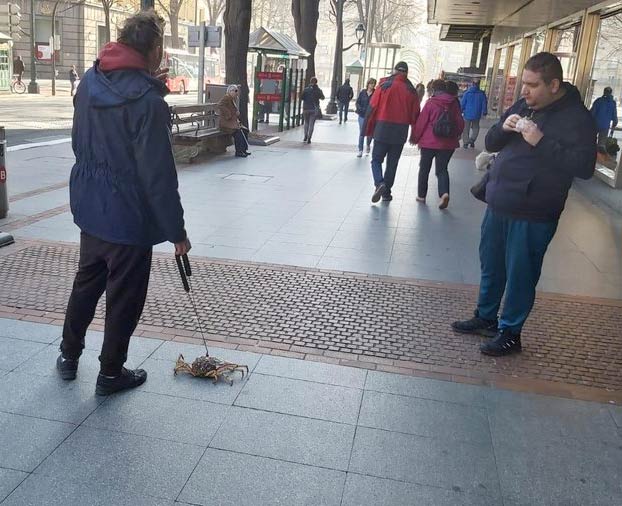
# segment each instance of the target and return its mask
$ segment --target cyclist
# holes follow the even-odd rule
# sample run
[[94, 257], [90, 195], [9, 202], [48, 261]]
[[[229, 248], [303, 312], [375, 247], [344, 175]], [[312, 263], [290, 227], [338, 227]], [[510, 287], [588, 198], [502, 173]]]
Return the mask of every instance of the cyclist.
[[22, 61], [21, 56], [17, 55], [13, 62], [13, 72], [17, 77], [17, 82], [21, 84], [22, 80], [22, 77], [25, 70], [24, 62]]

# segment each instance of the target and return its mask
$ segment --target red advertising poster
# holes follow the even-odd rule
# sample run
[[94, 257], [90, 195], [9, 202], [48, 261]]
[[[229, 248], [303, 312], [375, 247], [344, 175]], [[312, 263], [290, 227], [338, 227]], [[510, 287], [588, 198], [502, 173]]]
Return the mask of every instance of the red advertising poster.
[[258, 71], [257, 76], [260, 80], [264, 79], [273, 80], [282, 80], [283, 76], [284, 75], [280, 72], [259, 72]]
[[280, 94], [279, 94], [260, 93], [256, 95], [256, 99], [257, 101], [266, 102], [280, 102], [282, 98]]
[[508, 76], [506, 85], [504, 98], [503, 105], [505, 110], [513, 105], [514, 101], [514, 96], [516, 88], [517, 82], [517, 77], [513, 76]]

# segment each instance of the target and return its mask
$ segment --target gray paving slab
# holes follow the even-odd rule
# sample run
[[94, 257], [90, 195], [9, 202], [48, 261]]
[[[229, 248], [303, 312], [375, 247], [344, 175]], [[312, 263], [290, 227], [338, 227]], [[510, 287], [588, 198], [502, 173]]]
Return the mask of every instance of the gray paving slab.
[[474, 385], [463, 384], [424, 378], [420, 378], [369, 370], [364, 388], [368, 390], [436, 400], [475, 406], [486, 406], [484, 394], [487, 388]]
[[43, 343], [51, 343], [58, 339], [62, 332], [62, 328], [55, 326], [18, 320], [8, 319], [0, 319], [0, 337], [18, 339]]
[[29, 472], [33, 471], [76, 427], [72, 424], [1, 412], [0, 414], [0, 467]]
[[0, 370], [10, 371], [14, 369], [47, 346], [45, 343], [41, 343], [30, 341], [0, 337]]
[[499, 506], [498, 498], [455, 490], [448, 490], [441, 488], [427, 486], [352, 473], [348, 472], [342, 506], [359, 506], [363, 505], [386, 506], [491, 506]]
[[36, 474], [60, 478], [70, 476], [77, 483], [87, 483], [91, 486], [109, 487], [120, 492], [127, 492], [139, 495], [146, 494], [166, 499], [175, 499], [188, 479], [204, 451], [203, 447], [124, 433], [96, 429], [88, 427], [80, 427], [55, 450], [37, 470]]
[[319, 420], [250, 409], [233, 407], [229, 412], [225, 421], [218, 431], [210, 447], [304, 464], [346, 471], [347, 469], [355, 430], [355, 426]]
[[356, 424], [363, 390], [278, 377], [253, 374], [235, 401], [235, 405], [240, 406], [337, 422], [352, 424]]
[[11, 469], [5, 469], [0, 467], [0, 504], [28, 475], [28, 473]]
[[198, 505], [241, 506], [272, 506], [278, 504], [308, 506], [339, 506], [346, 476], [344, 472], [320, 468], [260, 457], [223, 451], [209, 448], [179, 496], [180, 501]]
[[128, 391], [108, 398], [103, 404], [86, 419], [83, 425], [96, 428], [164, 439], [202, 446], [207, 446], [222, 423], [229, 408], [221, 404], [212, 403], [138, 391]]
[[[59, 355], [58, 345], [53, 344], [42, 350], [20, 365], [15, 371], [26, 374], [49, 377], [57, 377], [56, 362]], [[80, 357], [77, 376], [77, 381], [88, 383], [95, 384], [100, 370], [100, 364], [99, 359], [100, 351], [85, 349]], [[130, 350], [125, 366], [132, 369], [139, 367], [146, 358], [146, 354]]]
[[512, 504], [544, 506], [553, 505], [600, 506], [622, 504], [622, 439], [617, 443], [567, 438], [562, 441], [548, 441], [540, 439], [526, 440], [516, 440], [510, 437], [503, 439], [495, 439], [494, 447], [503, 496]]
[[622, 429], [622, 406], [609, 406], [609, 409], [614, 420], [614, 421], [618, 427]]
[[368, 428], [358, 427], [356, 434], [349, 471], [389, 479], [450, 489], [457, 487], [461, 491], [477, 493], [499, 498], [499, 485], [492, 446], [488, 444], [476, 444], [423, 437]]
[[477, 443], [490, 443], [491, 439], [487, 413], [485, 408], [455, 404], [445, 402], [370, 391], [365, 391], [358, 423], [359, 426], [368, 427], [429, 437]]
[[511, 438], [526, 442], [536, 440], [562, 440], [569, 437], [595, 441], [610, 441], [618, 444], [620, 440], [616, 430], [616, 425], [610, 414], [609, 406], [603, 404], [508, 391], [493, 389], [486, 392], [492, 434], [496, 441]]
[[0, 383], [0, 411], [77, 424], [81, 423], [102, 402], [104, 398], [94, 395], [94, 385], [75, 381], [67, 382], [57, 377], [42, 377], [29, 374], [19, 373], [15, 371], [3, 377]]
[[145, 493], [137, 494], [117, 489], [114, 484], [88, 483], [79, 483], [62, 475], [56, 476], [45, 476], [37, 474], [32, 474], [1, 504], [5, 506], [131, 506], [174, 506], [174, 501], [151, 496]]
[[[158, 339], [147, 338], [138, 336], [132, 336], [128, 350], [128, 355], [132, 356], [135, 360], [141, 362], [152, 354], [158, 347], [162, 345], [165, 341]], [[85, 349], [89, 350], [100, 351], [102, 347], [104, 336], [103, 332], [88, 330], [85, 339]], [[63, 338], [62, 337], [61, 337], [54, 342], [59, 345]]]
[[210, 379], [195, 378], [187, 374], [178, 374], [176, 377], [173, 373], [175, 362], [171, 360], [147, 359], [141, 366], [148, 372], [148, 380], [138, 388], [142, 391], [182, 398], [213, 402], [231, 406], [248, 380], [247, 376], [243, 379], [237, 375], [232, 386], [222, 381], [215, 384]]
[[254, 371], [255, 373], [316, 382], [361, 389], [365, 384], [365, 379], [368, 371], [360, 369], [335, 365], [267, 355], [263, 355], [261, 358]]

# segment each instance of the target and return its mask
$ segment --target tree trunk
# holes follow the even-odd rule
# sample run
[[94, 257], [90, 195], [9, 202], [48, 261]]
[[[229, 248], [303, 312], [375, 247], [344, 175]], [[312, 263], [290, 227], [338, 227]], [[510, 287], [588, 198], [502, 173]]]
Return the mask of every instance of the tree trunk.
[[[111, 6], [107, 1], [102, 0], [102, 4], [104, 12], [105, 18], [105, 35], [106, 39], [103, 44], [110, 42], [111, 40], [110, 16], [110, 10]], [[98, 48], [98, 50], [102, 48]]]
[[179, 49], [179, 28], [178, 24], [179, 20], [178, 10], [174, 10], [171, 6], [171, 11], [169, 17], [170, 22], [171, 38], [171, 47], [175, 49]]
[[316, 34], [317, 30], [319, 14], [319, 4], [320, 0], [292, 0], [292, 4], [291, 9], [294, 20], [297, 39], [298, 43], [310, 54], [308, 61], [306, 76], [305, 80], [307, 85], [310, 78], [315, 76], [315, 67], [314, 56], [317, 44]]
[[226, 84], [240, 84], [240, 121], [248, 127], [248, 111], [249, 91], [247, 79], [247, 58], [252, 6], [252, 0], [227, 0], [224, 16]]

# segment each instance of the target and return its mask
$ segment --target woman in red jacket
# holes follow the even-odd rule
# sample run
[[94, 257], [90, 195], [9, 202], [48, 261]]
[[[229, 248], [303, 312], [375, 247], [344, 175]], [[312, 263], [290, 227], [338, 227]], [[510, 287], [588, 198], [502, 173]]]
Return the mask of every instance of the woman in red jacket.
[[421, 149], [420, 166], [418, 180], [418, 194], [417, 201], [425, 202], [427, 194], [429, 173], [431, 169], [432, 161], [436, 159], [436, 174], [438, 181], [438, 191], [440, 199], [439, 208], [444, 209], [448, 207], [449, 199], [449, 183], [448, 164], [453, 154], [455, 149], [459, 147], [459, 140], [464, 127], [464, 123], [459, 104], [455, 96], [448, 93], [445, 81], [435, 80], [432, 84], [432, 95], [425, 104], [417, 120], [413, 137]]

